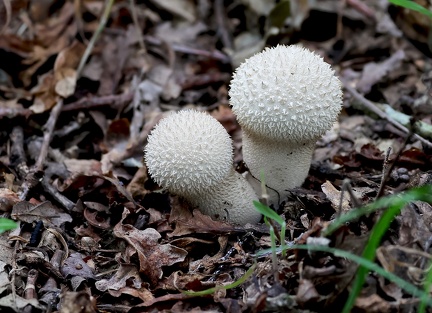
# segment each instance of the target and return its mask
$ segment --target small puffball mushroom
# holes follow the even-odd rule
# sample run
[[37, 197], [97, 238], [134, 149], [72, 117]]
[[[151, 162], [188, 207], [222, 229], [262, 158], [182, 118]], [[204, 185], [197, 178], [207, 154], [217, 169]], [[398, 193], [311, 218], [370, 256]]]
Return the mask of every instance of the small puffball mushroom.
[[[319, 137], [332, 127], [341, 109], [342, 101], [342, 94], [341, 83], [330, 66], [318, 55], [308, 50], [298, 46], [280, 46], [269, 48], [249, 58], [237, 68], [232, 79], [229, 92], [232, 109], [243, 129], [243, 158], [251, 173], [256, 179], [260, 179], [260, 173], [263, 172], [271, 203], [276, 204], [287, 196], [289, 189], [301, 185], [307, 176], [315, 144]], [[254, 188], [259, 192], [259, 183], [255, 183]]]
[[185, 110], [171, 115], [161, 120], [148, 137], [148, 142], [145, 148], [145, 160], [150, 176], [162, 187], [173, 193], [183, 197], [193, 205], [197, 207], [204, 213], [215, 219], [224, 220], [239, 224], [258, 223], [262, 216], [254, 209], [253, 200], [257, 200], [257, 196], [244, 177], [233, 169], [233, 153], [232, 142], [224, 127], [215, 119], [206, 113], [190, 110]]

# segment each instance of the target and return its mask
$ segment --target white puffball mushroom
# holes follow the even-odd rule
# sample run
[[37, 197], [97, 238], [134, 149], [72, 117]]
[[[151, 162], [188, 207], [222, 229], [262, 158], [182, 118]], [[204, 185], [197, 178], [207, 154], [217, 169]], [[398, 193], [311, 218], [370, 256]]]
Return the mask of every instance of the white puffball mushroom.
[[[334, 71], [319, 55], [299, 46], [288, 46], [280, 45], [273, 48], [269, 48], [249, 58], [236, 69], [232, 79], [229, 92], [232, 109], [243, 129], [243, 158], [252, 175], [259, 180], [261, 170], [264, 174], [264, 178], [270, 198], [270, 203], [276, 204], [288, 195], [288, 190], [301, 185], [304, 181], [308, 173], [314, 148], [318, 138], [331, 128], [337, 118], [342, 106], [342, 93], [341, 84]], [[254, 187], [259, 192], [259, 185]]]
[[162, 187], [173, 193], [183, 197], [193, 205], [197, 207], [204, 213], [215, 219], [226, 220], [230, 222], [244, 225], [248, 223], [254, 224], [260, 221], [262, 215], [254, 209], [253, 200], [257, 200], [257, 196], [244, 177], [233, 169], [233, 153], [232, 142], [224, 127], [215, 119], [206, 113], [190, 110], [185, 110], [171, 115], [161, 120], [148, 137], [148, 142], [145, 148], [145, 160], [150, 176]]

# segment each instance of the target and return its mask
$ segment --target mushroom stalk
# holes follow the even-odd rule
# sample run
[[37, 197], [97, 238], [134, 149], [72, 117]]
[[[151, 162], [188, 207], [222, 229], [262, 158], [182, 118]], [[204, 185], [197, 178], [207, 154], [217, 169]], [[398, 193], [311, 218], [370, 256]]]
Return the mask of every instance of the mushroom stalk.
[[239, 224], [244, 224], [248, 223], [255, 224], [260, 220], [261, 216], [253, 207], [253, 200], [258, 200], [257, 196], [252, 188], [247, 182], [244, 177], [232, 169], [221, 184], [209, 188], [204, 192], [199, 192], [195, 194], [185, 195], [182, 196], [193, 205], [200, 209], [201, 212], [210, 216], [215, 219], [235, 222]]
[[315, 141], [306, 142], [301, 144], [283, 141], [270, 141], [246, 131], [243, 134], [243, 148], [244, 161], [247, 165], [253, 177], [248, 176], [248, 180], [258, 195], [261, 191], [261, 174], [262, 172], [269, 197], [269, 204], [277, 204], [287, 197], [290, 189], [301, 185], [304, 181], [308, 173], [315, 145]]

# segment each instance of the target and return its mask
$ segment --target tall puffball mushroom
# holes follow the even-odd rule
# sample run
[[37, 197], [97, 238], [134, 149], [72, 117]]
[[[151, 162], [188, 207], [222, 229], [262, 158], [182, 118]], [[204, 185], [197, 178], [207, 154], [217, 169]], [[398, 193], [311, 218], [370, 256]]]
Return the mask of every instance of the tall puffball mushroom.
[[233, 170], [233, 154], [232, 141], [223, 126], [215, 119], [206, 113], [189, 110], [184, 110], [162, 119], [148, 137], [148, 142], [145, 148], [145, 161], [151, 176], [160, 186], [175, 194], [183, 197], [206, 214], [214, 218], [240, 224], [255, 223], [259, 222], [261, 215], [254, 209], [253, 202], [257, 197], [253, 189], [243, 176]]
[[288, 194], [289, 189], [301, 185], [307, 176], [315, 144], [319, 137], [333, 125], [341, 109], [342, 101], [341, 83], [330, 66], [319, 56], [310, 51], [298, 46], [280, 46], [269, 48], [251, 57], [239, 66], [233, 76], [229, 92], [232, 109], [243, 129], [243, 157], [253, 176], [259, 180], [261, 171], [264, 173], [265, 181], [270, 198], [270, 203], [278, 203], [278, 199], [284, 199]]

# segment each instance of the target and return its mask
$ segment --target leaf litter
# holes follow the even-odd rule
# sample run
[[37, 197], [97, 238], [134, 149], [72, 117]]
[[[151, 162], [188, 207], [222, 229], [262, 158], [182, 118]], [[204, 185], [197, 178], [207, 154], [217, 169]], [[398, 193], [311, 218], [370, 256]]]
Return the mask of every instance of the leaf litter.
[[[358, 265], [345, 259], [324, 253], [292, 250], [274, 264], [269, 256], [253, 257], [258, 251], [269, 248], [271, 243], [268, 227], [264, 223], [242, 227], [216, 221], [191, 208], [183, 200], [160, 189], [149, 177], [142, 159], [147, 136], [160, 119], [173, 111], [190, 108], [210, 113], [227, 129], [234, 142], [234, 162], [242, 172], [241, 131], [229, 106], [228, 87], [233, 71], [246, 58], [268, 46], [299, 43], [323, 56], [335, 69], [345, 87], [343, 112], [334, 127], [318, 141], [308, 177], [301, 187], [295, 188], [277, 211], [287, 224], [287, 241], [300, 244], [313, 241], [333, 218], [383, 194], [394, 194], [413, 187], [432, 183], [431, 102], [432, 53], [428, 41], [431, 21], [423, 16], [382, 1], [375, 2], [347, 1], [338, 5], [333, 1], [278, 1], [227, 0], [118, 1], [114, 3], [106, 26], [91, 51], [90, 57], [79, 76], [77, 69], [106, 5], [104, 1], [19, 1], [2, 1], [0, 9], [0, 112], [0, 209], [2, 216], [18, 221], [19, 228], [0, 234], [0, 309], [13, 312], [185, 312], [340, 311], [350, 289]], [[421, 286], [431, 255], [431, 206], [423, 202], [415, 202], [403, 209], [385, 236], [377, 252], [377, 262], [387, 271], [398, 275], [413, 284]], [[410, 311], [419, 304], [398, 286], [371, 272], [355, 305], [355, 310], [366, 312]], [[374, 221], [371, 216], [340, 228], [330, 239], [333, 246], [360, 255]], [[240, 279], [256, 263], [252, 276], [242, 285], [226, 290], [220, 287]], [[215, 294], [202, 297], [186, 295], [181, 290], [200, 291], [217, 286]], [[390, 164], [394, 164], [383, 186], [384, 169]]]

